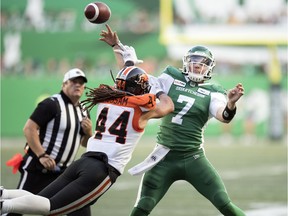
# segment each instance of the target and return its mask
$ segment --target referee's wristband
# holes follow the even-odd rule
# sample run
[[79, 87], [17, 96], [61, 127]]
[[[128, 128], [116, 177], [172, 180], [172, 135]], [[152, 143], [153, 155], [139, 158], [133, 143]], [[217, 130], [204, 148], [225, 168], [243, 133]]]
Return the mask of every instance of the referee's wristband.
[[39, 159], [43, 157], [45, 157], [46, 153], [46, 152], [43, 153], [38, 156], [38, 160]]

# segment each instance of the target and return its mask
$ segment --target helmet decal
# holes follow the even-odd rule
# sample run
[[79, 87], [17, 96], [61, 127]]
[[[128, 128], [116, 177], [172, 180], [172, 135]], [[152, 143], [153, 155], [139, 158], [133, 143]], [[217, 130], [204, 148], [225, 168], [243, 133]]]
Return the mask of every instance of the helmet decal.
[[147, 74], [145, 73], [146, 74], [142, 74], [140, 75], [138, 80], [137, 83], [138, 84], [140, 85], [142, 89], [146, 89], [149, 84], [149, 80], [148, 82], [149, 79]]
[[150, 88], [148, 76], [146, 72], [144, 70], [134, 66], [130, 66], [121, 70], [117, 75], [115, 85], [117, 89], [128, 92], [135, 95], [139, 95], [144, 94], [149, 92], [151, 87]]
[[116, 78], [117, 80], [117, 78], [121, 79], [126, 80], [126, 78], [131, 71], [135, 68], [137, 67], [131, 66], [129, 67], [123, 68], [118, 74]]

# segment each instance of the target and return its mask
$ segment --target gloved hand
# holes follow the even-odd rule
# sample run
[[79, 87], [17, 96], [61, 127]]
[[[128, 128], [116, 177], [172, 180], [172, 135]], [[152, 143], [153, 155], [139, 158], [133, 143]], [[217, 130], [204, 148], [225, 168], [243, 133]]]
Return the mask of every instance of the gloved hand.
[[128, 62], [129, 61], [133, 62], [135, 66], [137, 64], [143, 63], [143, 60], [140, 60], [138, 59], [134, 48], [131, 46], [124, 45], [120, 43], [117, 44], [119, 45], [121, 49], [115, 49], [114, 52], [121, 54], [123, 58], [124, 63]]
[[158, 93], [163, 92], [164, 92], [161, 86], [161, 85], [156, 77], [152, 76], [153, 75], [148, 75], [149, 79], [149, 84], [151, 87], [150, 92], [151, 94], [155, 94], [157, 97]]

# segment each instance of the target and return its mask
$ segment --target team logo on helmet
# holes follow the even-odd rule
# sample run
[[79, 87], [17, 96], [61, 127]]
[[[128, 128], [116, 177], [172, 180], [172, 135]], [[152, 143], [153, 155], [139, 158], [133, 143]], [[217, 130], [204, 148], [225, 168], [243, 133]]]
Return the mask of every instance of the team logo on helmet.
[[130, 66], [123, 69], [119, 72], [116, 78], [116, 82], [115, 84], [117, 89], [128, 92], [134, 95], [139, 95], [147, 93], [149, 93], [150, 89], [149, 81], [147, 73], [143, 70], [139, 68], [134, 66]]

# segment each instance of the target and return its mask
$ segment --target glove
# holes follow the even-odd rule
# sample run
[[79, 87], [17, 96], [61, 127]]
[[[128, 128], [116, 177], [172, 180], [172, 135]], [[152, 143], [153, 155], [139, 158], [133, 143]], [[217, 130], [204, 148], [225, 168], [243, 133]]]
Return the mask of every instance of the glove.
[[159, 93], [162, 93], [160, 92], [164, 93], [163, 89], [162, 89], [160, 84], [157, 78], [151, 75], [148, 75], [149, 79], [149, 83], [151, 87], [150, 92], [151, 94], [155, 94], [158, 98]]
[[119, 45], [121, 49], [115, 49], [114, 52], [121, 54], [123, 58], [124, 63], [128, 62], [129, 61], [133, 62], [135, 66], [137, 64], [143, 63], [143, 60], [140, 60], [138, 59], [134, 48], [131, 46], [124, 45], [120, 43], [117, 44]]

